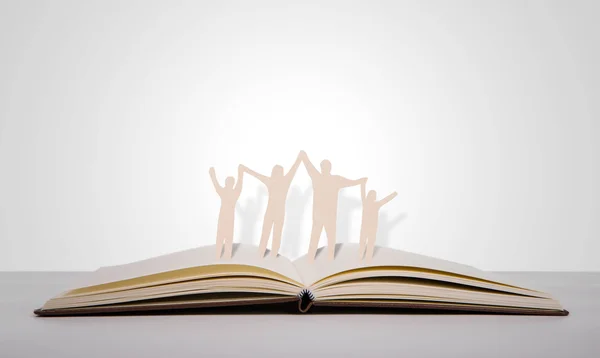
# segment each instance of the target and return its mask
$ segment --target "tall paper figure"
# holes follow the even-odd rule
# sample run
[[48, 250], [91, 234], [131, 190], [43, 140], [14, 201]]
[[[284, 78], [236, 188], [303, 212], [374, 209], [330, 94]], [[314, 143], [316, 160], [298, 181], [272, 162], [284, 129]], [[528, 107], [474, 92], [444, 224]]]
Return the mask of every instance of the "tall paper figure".
[[366, 181], [366, 177], [356, 180], [352, 180], [336, 175], [331, 175], [331, 162], [328, 160], [324, 160], [320, 163], [321, 171], [320, 173], [310, 161], [306, 153], [302, 150], [300, 155], [311, 178], [313, 187], [313, 221], [308, 255], [309, 261], [314, 261], [321, 232], [324, 228], [328, 241], [328, 259], [333, 261], [335, 253], [337, 210], [339, 191], [343, 188], [360, 184]]
[[293, 178], [300, 164], [300, 154], [287, 174], [284, 174], [284, 168], [280, 165], [276, 165], [272, 168], [272, 172], [270, 177], [258, 173], [242, 165], [244, 171], [260, 180], [268, 188], [269, 197], [266, 211], [264, 217], [262, 229], [261, 239], [259, 247], [259, 254], [261, 258], [264, 257], [269, 237], [273, 232], [273, 239], [271, 253], [271, 257], [277, 257], [281, 244], [282, 231], [285, 217], [286, 201], [289, 189]]
[[234, 178], [230, 176], [225, 179], [225, 186], [223, 187], [219, 184], [213, 167], [209, 168], [209, 173], [216, 191], [221, 199], [221, 204], [218, 221], [216, 240], [216, 257], [220, 258], [223, 250], [223, 246], [225, 246], [224, 258], [232, 258], [232, 249], [234, 229], [235, 207], [238, 199], [241, 193], [243, 180], [243, 165], [238, 166], [238, 179], [236, 184]]
[[397, 193], [395, 192], [378, 201], [376, 199], [376, 191], [370, 190], [368, 194], [366, 194], [366, 181], [361, 184], [361, 194], [363, 205], [361, 230], [360, 232], [359, 259], [362, 259], [365, 254], [365, 247], [366, 249], [365, 261], [370, 262], [372, 257], [377, 234], [379, 210], [384, 205], [396, 197]]

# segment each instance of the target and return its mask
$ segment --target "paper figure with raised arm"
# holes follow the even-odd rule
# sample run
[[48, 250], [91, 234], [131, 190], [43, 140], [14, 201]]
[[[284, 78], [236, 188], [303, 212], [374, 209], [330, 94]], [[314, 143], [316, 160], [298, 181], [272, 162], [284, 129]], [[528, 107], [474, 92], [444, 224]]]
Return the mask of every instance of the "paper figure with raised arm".
[[238, 179], [236, 184], [234, 177], [227, 177], [225, 180], [225, 187], [221, 186], [216, 178], [215, 169], [211, 166], [209, 173], [216, 190], [221, 199], [221, 204], [218, 221], [216, 240], [216, 257], [220, 258], [225, 245], [224, 254], [224, 258], [232, 258], [232, 249], [234, 229], [235, 207], [242, 190], [243, 176], [242, 166], [238, 166]]
[[335, 253], [337, 210], [339, 191], [343, 188], [357, 185], [366, 181], [366, 177], [356, 180], [350, 180], [338, 175], [331, 175], [331, 162], [328, 160], [324, 160], [320, 163], [321, 171], [319, 172], [310, 161], [306, 153], [302, 150], [300, 155], [311, 178], [313, 187], [313, 221], [308, 255], [309, 261], [314, 261], [321, 232], [324, 228], [328, 241], [328, 259], [333, 261]]
[[362, 259], [365, 254], [365, 248], [366, 250], [365, 260], [369, 263], [373, 255], [377, 232], [379, 211], [381, 207], [393, 199], [397, 195], [396, 191], [386, 197], [378, 201], [376, 199], [376, 191], [370, 190], [366, 195], [366, 181], [361, 184], [361, 196], [363, 204], [362, 221], [360, 234], [359, 255], [359, 259]]
[[255, 177], [263, 183], [268, 188], [269, 197], [266, 211], [264, 217], [261, 238], [259, 248], [259, 254], [261, 258], [264, 257], [268, 242], [269, 237], [273, 232], [273, 239], [271, 253], [271, 257], [277, 257], [281, 244], [282, 231], [285, 217], [286, 201], [289, 189], [293, 178], [300, 164], [300, 154], [287, 174], [284, 174], [284, 168], [280, 165], [275, 165], [272, 169], [271, 176], [266, 176], [258, 173], [244, 166], [241, 166], [245, 172]]

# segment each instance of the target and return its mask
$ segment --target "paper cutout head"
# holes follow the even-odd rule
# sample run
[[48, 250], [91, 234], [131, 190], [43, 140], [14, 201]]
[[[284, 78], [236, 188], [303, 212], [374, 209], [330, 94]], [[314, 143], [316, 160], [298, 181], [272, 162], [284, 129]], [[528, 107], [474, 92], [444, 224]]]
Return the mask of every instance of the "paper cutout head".
[[[322, 174], [329, 175], [331, 172], [331, 168], [332, 166], [330, 161], [326, 159], [320, 163], [321, 171]], [[307, 156], [306, 159], [308, 160]]]

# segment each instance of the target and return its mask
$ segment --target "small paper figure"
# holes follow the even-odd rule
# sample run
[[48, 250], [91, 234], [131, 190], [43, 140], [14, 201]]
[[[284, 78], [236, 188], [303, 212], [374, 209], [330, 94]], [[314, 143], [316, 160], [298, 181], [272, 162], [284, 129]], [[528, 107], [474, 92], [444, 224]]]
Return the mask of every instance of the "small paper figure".
[[297, 159], [287, 174], [284, 174], [284, 168], [280, 165], [276, 165], [272, 168], [272, 172], [270, 177], [258, 173], [244, 166], [241, 166], [245, 172], [255, 177], [263, 183], [268, 188], [269, 197], [266, 211], [264, 217], [261, 238], [259, 248], [259, 254], [261, 258], [264, 257], [268, 242], [269, 237], [273, 232], [273, 239], [271, 253], [271, 257], [277, 257], [280, 247], [286, 207], [286, 201], [289, 189], [293, 178], [301, 162], [300, 155], [298, 155]]
[[309, 261], [314, 261], [321, 232], [324, 228], [328, 241], [328, 259], [333, 261], [335, 253], [337, 210], [339, 191], [343, 188], [360, 184], [366, 181], [366, 177], [356, 180], [352, 180], [336, 175], [331, 175], [331, 162], [328, 160], [324, 160], [320, 163], [321, 171], [320, 173], [310, 161], [306, 153], [302, 150], [300, 154], [308, 173], [312, 180], [313, 190], [313, 221], [308, 255]]
[[370, 190], [368, 194], [366, 194], [366, 181], [361, 184], [361, 196], [363, 204], [362, 221], [360, 234], [359, 255], [359, 260], [362, 260], [366, 247], [366, 254], [365, 258], [368, 263], [372, 257], [377, 234], [379, 211], [381, 207], [397, 196], [396, 191], [379, 201], [376, 201], [376, 191]]
[[209, 168], [209, 173], [216, 190], [221, 199], [221, 204], [218, 221], [216, 240], [216, 257], [220, 259], [224, 244], [225, 246], [224, 258], [232, 258], [232, 249], [234, 229], [235, 207], [238, 199], [241, 193], [243, 180], [243, 166], [239, 164], [238, 171], [238, 180], [236, 185], [234, 178], [230, 176], [225, 179], [225, 186], [223, 187], [219, 184], [213, 167]]

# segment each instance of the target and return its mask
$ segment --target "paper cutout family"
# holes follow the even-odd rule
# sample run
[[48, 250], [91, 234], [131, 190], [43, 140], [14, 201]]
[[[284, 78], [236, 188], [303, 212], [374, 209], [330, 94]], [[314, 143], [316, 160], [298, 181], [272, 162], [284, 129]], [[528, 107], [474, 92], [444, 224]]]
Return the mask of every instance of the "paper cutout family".
[[364, 259], [368, 261], [372, 258], [375, 243], [378, 224], [379, 209], [397, 195], [396, 191], [377, 202], [376, 191], [372, 190], [366, 193], [366, 177], [355, 180], [351, 180], [338, 175], [331, 175], [331, 161], [323, 160], [320, 164], [321, 171], [317, 170], [304, 151], [301, 151], [288, 173], [284, 175], [284, 168], [278, 164], [274, 166], [270, 176], [260, 174], [240, 164], [238, 168], [238, 175], [237, 184], [234, 177], [226, 177], [224, 186], [220, 185], [216, 177], [215, 169], [211, 167], [209, 173], [216, 190], [221, 199], [221, 206], [218, 220], [216, 242], [217, 258], [220, 258], [224, 247], [224, 257], [231, 259], [234, 229], [235, 206], [241, 193], [245, 173], [255, 177], [263, 183], [268, 189], [268, 203], [264, 217], [259, 250], [260, 257], [264, 257], [271, 232], [273, 239], [271, 253], [273, 257], [277, 256], [280, 247], [285, 216], [285, 204], [291, 183], [301, 162], [303, 163], [312, 181], [313, 191], [313, 219], [308, 256], [311, 262], [315, 258], [321, 233], [324, 228], [328, 242], [328, 259], [333, 261], [335, 251], [337, 210], [339, 191], [343, 188], [360, 185], [363, 208], [360, 234], [359, 259]]

